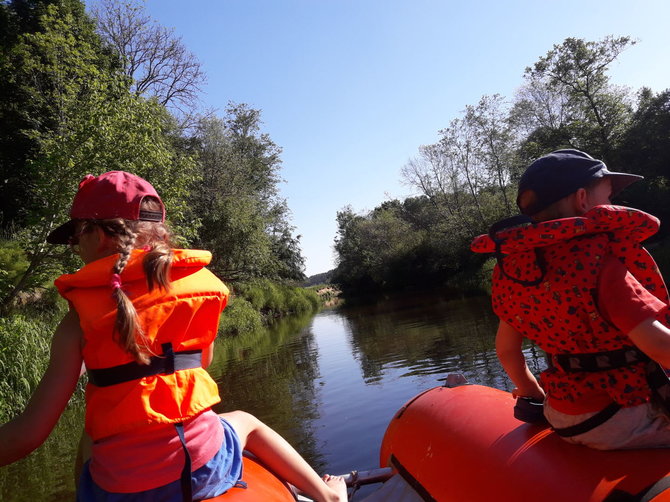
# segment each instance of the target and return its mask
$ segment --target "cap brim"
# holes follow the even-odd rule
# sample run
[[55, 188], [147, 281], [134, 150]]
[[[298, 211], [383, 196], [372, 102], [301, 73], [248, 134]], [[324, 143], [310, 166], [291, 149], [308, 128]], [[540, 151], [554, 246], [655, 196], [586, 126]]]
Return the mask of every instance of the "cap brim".
[[622, 191], [630, 185], [644, 178], [643, 176], [625, 173], [612, 172], [608, 172], [605, 176], [611, 179], [612, 187], [612, 193], [611, 197], [615, 197]]
[[49, 233], [46, 239], [47, 242], [51, 244], [68, 244], [70, 239], [73, 235], [76, 229], [76, 222], [73, 220], [71, 220], [61, 225]]

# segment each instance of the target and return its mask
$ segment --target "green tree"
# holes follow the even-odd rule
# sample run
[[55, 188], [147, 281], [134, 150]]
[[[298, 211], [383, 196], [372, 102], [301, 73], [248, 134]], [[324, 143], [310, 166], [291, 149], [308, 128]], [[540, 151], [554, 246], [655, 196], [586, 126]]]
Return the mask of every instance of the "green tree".
[[[560, 95], [566, 106], [563, 110], [569, 113], [568, 122], [573, 136], [572, 145], [587, 151], [598, 157], [610, 161], [630, 119], [631, 109], [626, 90], [611, 85], [607, 73], [609, 67], [628, 46], [636, 43], [629, 37], [618, 37], [608, 36], [599, 41], [587, 41], [576, 38], [567, 38], [561, 45], [556, 45], [542, 57], [531, 67], [527, 68], [525, 74], [527, 84], [542, 87], [535, 95], [547, 95], [540, 90], [544, 88]], [[547, 117], [546, 101], [539, 101], [533, 108], [537, 115]]]
[[[639, 92], [637, 109], [633, 115], [630, 125], [623, 138], [615, 160], [617, 168], [644, 176], [646, 180], [633, 185], [623, 193], [621, 203], [645, 210], [659, 217], [663, 223], [670, 220], [670, 208], [667, 203], [670, 192], [670, 89], [655, 95], [650, 89], [643, 89]], [[667, 225], [662, 225], [659, 234], [666, 237], [670, 232]]]
[[[31, 193], [31, 185], [34, 181], [25, 169], [26, 163], [39, 148], [38, 139], [26, 131], [55, 129], [59, 120], [53, 101], [42, 95], [55, 93], [69, 73], [65, 72], [59, 74], [48, 69], [50, 57], [58, 57], [58, 48], [52, 46], [51, 53], [33, 57], [33, 72], [22, 66], [27, 46], [34, 42], [44, 31], [44, 15], [53, 16], [56, 11], [60, 17], [68, 15], [68, 33], [87, 47], [84, 64], [90, 65], [105, 73], [113, 64], [114, 58], [100, 46], [93, 24], [85, 14], [83, 4], [78, 0], [14, 0], [9, 2], [0, 2], [0, 125], [0, 220], [0, 226], [4, 228], [23, 226], [28, 222], [35, 200]], [[37, 69], [40, 64], [44, 66], [43, 71]], [[67, 51], [62, 55], [68, 59]], [[34, 81], [25, 79], [35, 77]]]
[[123, 73], [131, 79], [131, 91], [140, 96], [153, 97], [162, 105], [167, 107], [179, 120], [180, 127], [184, 128], [193, 125], [200, 102], [200, 96], [206, 77], [196, 56], [189, 51], [173, 30], [159, 25], [146, 13], [143, 2], [136, 0], [123, 1], [111, 0], [102, 0], [93, 7], [93, 14], [96, 19], [99, 32], [104, 40], [119, 56]]
[[401, 171], [404, 182], [428, 198], [443, 218], [438, 231], [450, 234], [461, 242], [470, 239], [487, 228], [490, 222], [512, 213], [513, 191], [510, 187], [513, 169], [516, 165], [516, 148], [519, 140], [507, 106], [500, 95], [482, 97], [477, 106], [468, 106], [461, 118], [453, 119], [448, 127], [439, 132], [441, 137], [438, 143], [420, 147], [418, 157], [409, 161]]
[[202, 222], [196, 244], [213, 252], [212, 268], [222, 277], [229, 280], [246, 280], [256, 277], [299, 280], [303, 278], [304, 260], [300, 254], [298, 237], [293, 237], [293, 229], [288, 222], [289, 214], [285, 201], [278, 195], [279, 171], [281, 166], [280, 149], [267, 134], [261, 132], [260, 111], [241, 104], [230, 104], [224, 118], [205, 118], [199, 124], [195, 138], [195, 149], [198, 153], [201, 181], [194, 192], [194, 205]]
[[26, 183], [27, 199], [24, 203], [25, 223], [15, 237], [23, 243], [30, 265], [13, 289], [4, 296], [2, 303], [6, 309], [20, 291], [40, 286], [58, 270], [63, 257], [44, 241], [50, 230], [67, 218], [67, 211], [80, 179], [87, 173], [97, 174], [116, 169], [132, 171], [151, 180], [162, 194], [177, 225], [186, 228], [188, 187], [193, 181], [193, 163], [191, 159], [174, 151], [168, 135], [171, 126], [169, 117], [161, 106], [133, 95], [128, 90], [125, 77], [99, 64], [99, 53], [96, 46], [86, 37], [81, 37], [74, 16], [67, 10], [51, 4], [40, 18], [41, 31], [21, 35], [18, 42], [12, 49], [3, 69], [29, 99], [31, 106], [24, 109], [29, 126], [21, 131], [35, 147], [23, 164], [16, 165], [14, 175]]
[[337, 213], [338, 233], [335, 242], [335, 248], [338, 258], [332, 281], [338, 284], [347, 295], [362, 295], [381, 290], [400, 290], [413, 287], [427, 287], [444, 282], [445, 277], [437, 263], [444, 254], [442, 250], [434, 256], [431, 252], [431, 234], [424, 229], [425, 208], [430, 208], [425, 199], [420, 212], [415, 210], [422, 205], [421, 201], [411, 199], [409, 203], [396, 200], [385, 202], [365, 215], [357, 215], [350, 207], [346, 207]]

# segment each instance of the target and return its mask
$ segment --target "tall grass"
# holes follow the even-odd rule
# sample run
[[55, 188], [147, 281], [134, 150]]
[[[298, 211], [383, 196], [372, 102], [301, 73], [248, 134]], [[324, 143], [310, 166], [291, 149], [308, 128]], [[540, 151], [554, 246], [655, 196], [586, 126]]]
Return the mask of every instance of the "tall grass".
[[55, 329], [66, 310], [64, 302], [42, 301], [39, 305], [35, 305], [0, 319], [0, 386], [0, 423], [5, 422], [23, 410], [44, 372], [48, 363], [50, 351], [50, 343]]

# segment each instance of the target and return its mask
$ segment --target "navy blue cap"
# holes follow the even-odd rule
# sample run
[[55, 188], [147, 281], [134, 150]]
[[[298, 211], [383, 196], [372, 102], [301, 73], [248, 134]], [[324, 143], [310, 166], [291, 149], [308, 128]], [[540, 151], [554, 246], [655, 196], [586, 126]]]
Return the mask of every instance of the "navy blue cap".
[[561, 149], [539, 158], [529, 165], [519, 181], [517, 200], [518, 207], [521, 194], [529, 190], [534, 192], [536, 202], [529, 207], [523, 209], [519, 207], [525, 214], [533, 215], [557, 201], [587, 186], [595, 180], [607, 177], [611, 179], [612, 185], [612, 198], [629, 185], [643, 178], [643, 176], [609, 171], [603, 161], [596, 159], [585, 153], [574, 149]]

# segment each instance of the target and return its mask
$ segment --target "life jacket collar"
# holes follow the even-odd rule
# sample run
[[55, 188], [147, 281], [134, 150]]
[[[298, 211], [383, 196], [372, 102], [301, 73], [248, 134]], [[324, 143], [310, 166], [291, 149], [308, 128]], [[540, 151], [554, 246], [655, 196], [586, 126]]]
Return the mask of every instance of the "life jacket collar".
[[480, 253], [495, 253], [497, 248], [500, 253], [505, 254], [528, 251], [537, 248], [547, 246], [582, 235], [605, 232], [625, 231], [631, 239], [641, 242], [655, 234], [660, 226], [660, 221], [654, 216], [639, 210], [622, 206], [602, 205], [593, 208], [581, 216], [532, 223], [526, 218], [515, 217], [501, 221], [493, 225], [488, 235], [481, 235], [475, 238], [471, 245], [471, 250]]

